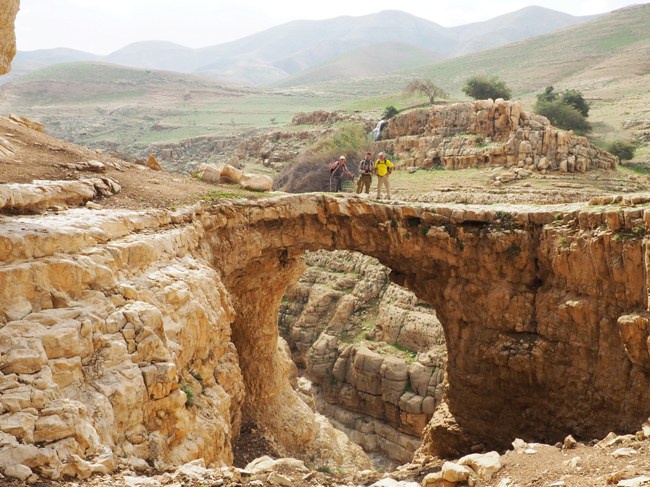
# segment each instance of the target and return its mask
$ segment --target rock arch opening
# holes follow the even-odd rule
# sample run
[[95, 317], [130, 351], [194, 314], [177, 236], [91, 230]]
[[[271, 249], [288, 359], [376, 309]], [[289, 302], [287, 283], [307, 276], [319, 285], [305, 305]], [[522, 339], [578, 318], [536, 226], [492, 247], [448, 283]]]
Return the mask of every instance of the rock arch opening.
[[300, 385], [315, 409], [362, 447], [380, 468], [409, 462], [420, 445], [423, 429], [442, 400], [446, 353], [443, 330], [431, 306], [417, 298], [415, 294], [389, 281], [390, 271], [375, 259], [356, 252], [338, 251], [318, 251], [305, 254], [306, 270], [297, 282], [289, 287], [282, 301], [279, 319], [280, 334], [287, 342], [301, 378]]
[[[619, 317], [647, 310], [646, 284], [638, 268], [645, 268], [644, 239], [626, 240], [614, 237], [622, 226], [645, 225], [643, 210], [634, 210], [613, 220], [604, 212], [584, 207], [560, 214], [546, 208], [438, 206], [432, 207], [372, 203], [361, 199], [302, 194], [240, 207], [224, 205], [214, 212], [214, 233], [208, 226], [206, 240], [215, 251], [215, 266], [220, 268], [238, 315], [232, 329], [247, 387], [246, 412], [266, 423], [290, 449], [306, 445], [305, 427], [299, 435], [287, 427], [310, 415], [290, 386], [274, 382], [274, 371], [287, 370], [277, 351], [277, 318], [285, 290], [303, 271], [302, 255], [309, 250], [351, 250], [372, 256], [391, 269], [390, 280], [410, 289], [435, 308], [444, 330], [448, 353], [448, 392], [426, 429], [422, 453], [453, 456], [479, 444], [489, 448], [506, 446], [516, 437], [553, 442], [571, 433], [580, 437], [601, 437], [611, 430], [634, 430], [648, 417], [648, 389], [636, 385], [650, 383], [648, 371], [634, 363], [619, 331]], [[238, 260], [219, 257], [234, 254], [243, 256]]]

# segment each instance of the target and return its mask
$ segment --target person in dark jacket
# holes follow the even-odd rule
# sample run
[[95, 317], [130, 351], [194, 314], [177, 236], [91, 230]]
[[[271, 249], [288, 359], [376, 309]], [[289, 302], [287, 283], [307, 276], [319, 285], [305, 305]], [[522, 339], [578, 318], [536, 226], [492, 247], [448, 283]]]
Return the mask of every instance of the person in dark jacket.
[[341, 156], [338, 161], [331, 164], [330, 166], [331, 176], [334, 180], [335, 184], [334, 192], [340, 192], [342, 189], [342, 180], [344, 176], [353, 177], [353, 175], [348, 169], [346, 164], [346, 160], [345, 156]]

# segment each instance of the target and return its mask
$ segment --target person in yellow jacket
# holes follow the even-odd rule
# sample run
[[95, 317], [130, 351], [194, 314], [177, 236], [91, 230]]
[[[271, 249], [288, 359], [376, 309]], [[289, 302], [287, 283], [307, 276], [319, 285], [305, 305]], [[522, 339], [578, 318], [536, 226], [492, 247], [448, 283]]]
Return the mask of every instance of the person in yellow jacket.
[[394, 168], [393, 163], [389, 160], [385, 158], [385, 152], [380, 152], [374, 166], [374, 170], [378, 180], [377, 187], [377, 199], [380, 199], [381, 190], [382, 186], [385, 187], [387, 199], [391, 198], [390, 194], [389, 177], [392, 172]]

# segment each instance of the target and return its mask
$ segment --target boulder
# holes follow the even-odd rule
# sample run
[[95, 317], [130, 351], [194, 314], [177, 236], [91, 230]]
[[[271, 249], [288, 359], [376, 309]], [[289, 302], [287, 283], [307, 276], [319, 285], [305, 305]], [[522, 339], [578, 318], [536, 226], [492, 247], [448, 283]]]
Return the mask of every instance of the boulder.
[[470, 467], [480, 479], [489, 481], [495, 473], [499, 471], [502, 467], [500, 456], [495, 450], [484, 454], [472, 454], [465, 456], [458, 460], [458, 464]]
[[243, 172], [239, 169], [238, 169], [231, 165], [225, 165], [221, 171], [221, 182], [239, 184], [243, 176]]
[[270, 177], [265, 175], [244, 173], [240, 180], [240, 185], [245, 189], [253, 191], [258, 191], [267, 192], [271, 190], [273, 185], [273, 179]]
[[447, 481], [456, 483], [460, 482], [464, 482], [468, 480], [471, 473], [469, 469], [465, 466], [456, 464], [452, 462], [445, 462], [442, 467], [441, 472], [442, 478]]
[[153, 155], [150, 155], [146, 162], [146, 167], [153, 170], [162, 170], [162, 166], [160, 164]]
[[209, 164], [201, 164], [198, 169], [197, 173], [200, 178], [204, 181], [214, 183], [219, 183], [221, 178], [221, 168], [215, 165]]

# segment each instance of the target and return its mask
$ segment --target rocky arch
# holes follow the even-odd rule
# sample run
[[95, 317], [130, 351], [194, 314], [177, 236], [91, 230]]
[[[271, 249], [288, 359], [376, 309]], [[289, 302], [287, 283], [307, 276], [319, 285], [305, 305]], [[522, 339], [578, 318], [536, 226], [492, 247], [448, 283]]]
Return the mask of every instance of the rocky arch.
[[650, 212], [635, 208], [575, 206], [571, 209], [522, 207], [518, 208], [418, 207], [320, 195], [301, 195], [247, 204], [234, 203], [214, 206], [205, 220], [206, 238], [214, 264], [232, 296], [237, 314], [232, 330], [247, 388], [246, 414], [269, 427], [283, 444], [300, 448], [300, 440], [288, 425], [300, 424], [300, 418], [287, 416], [287, 405], [298, 400], [288, 386], [273, 382], [285, 365], [276, 353], [278, 308], [286, 287], [302, 273], [301, 253], [310, 249], [347, 249], [373, 256], [392, 269], [391, 278], [434, 306], [445, 329], [449, 356], [448, 369], [449, 386], [445, 407], [439, 409], [427, 429], [422, 452], [444, 455], [467, 450], [471, 445], [504, 446], [515, 437], [556, 440], [570, 433], [583, 437], [598, 437], [611, 430], [634, 430], [650, 413], [647, 307], [645, 232]]

